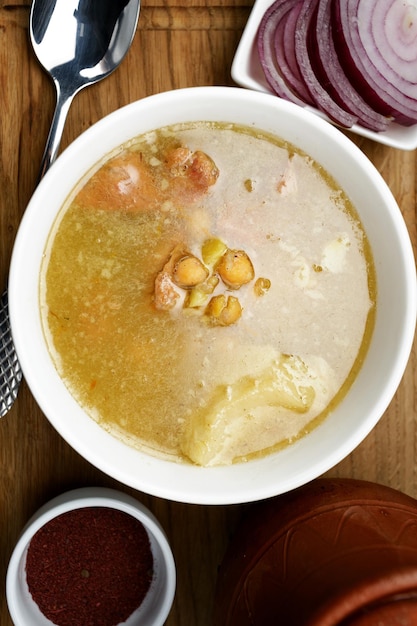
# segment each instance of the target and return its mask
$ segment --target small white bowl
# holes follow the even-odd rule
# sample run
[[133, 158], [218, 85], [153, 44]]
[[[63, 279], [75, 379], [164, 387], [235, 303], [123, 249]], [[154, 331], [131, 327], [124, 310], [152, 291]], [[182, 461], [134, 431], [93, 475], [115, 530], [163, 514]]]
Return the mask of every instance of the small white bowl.
[[[9, 310], [14, 342], [26, 381], [42, 411], [65, 440], [88, 461], [118, 481], [140, 491], [172, 500], [197, 504], [232, 504], [259, 500], [286, 492], [310, 481], [333, 467], [361, 443], [381, 417], [394, 396], [407, 364], [414, 336], [417, 303], [415, 262], [409, 235], [399, 208], [385, 181], [360, 149], [335, 127], [303, 108], [274, 96], [246, 89], [226, 87], [198, 87], [161, 93], [131, 104], [111, 114], [83, 133], [58, 159], [43, 179], [35, 192], [22, 220], [14, 246], [9, 281]], [[58, 374], [47, 347], [42, 326], [39, 299], [39, 278], [46, 241], [57, 214], [68, 195], [85, 173], [113, 149], [137, 135], [167, 125], [194, 121], [233, 122], [271, 133], [297, 146], [317, 161], [341, 186], [356, 208], [368, 237], [374, 258], [377, 278], [377, 310], [375, 327], [369, 349], [361, 369], [349, 392], [318, 428], [283, 450], [249, 462], [209, 468], [157, 458], [127, 445], [102, 428], [77, 403]], [[351, 291], [354, 298], [354, 285], [346, 285]]]
[[[256, 0], [243, 33], [234, 58], [231, 69], [231, 74], [234, 81], [243, 87], [267, 93], [273, 93], [265, 78], [259, 58], [256, 41], [257, 32], [262, 18], [268, 8], [272, 5], [274, 0]], [[359, 125], [353, 125], [349, 130], [356, 134], [373, 140], [384, 145], [405, 150], [414, 150], [417, 146], [417, 124], [407, 127], [392, 122], [385, 132], [374, 132]], [[314, 107], [306, 105], [306, 109], [332, 123], [326, 115]]]
[[15, 626], [51, 626], [52, 622], [43, 615], [32, 598], [27, 585], [25, 570], [27, 550], [31, 540], [38, 530], [55, 517], [78, 508], [93, 507], [103, 507], [112, 508], [127, 513], [141, 522], [148, 534], [154, 561], [154, 576], [149, 590], [141, 606], [123, 623], [127, 626], [163, 626], [171, 609], [176, 589], [176, 571], [174, 559], [164, 531], [158, 521], [148, 509], [131, 496], [117, 490], [95, 487], [86, 487], [64, 493], [48, 502], [35, 513], [25, 526], [15, 547], [9, 563], [6, 580], [6, 592], [9, 611]]

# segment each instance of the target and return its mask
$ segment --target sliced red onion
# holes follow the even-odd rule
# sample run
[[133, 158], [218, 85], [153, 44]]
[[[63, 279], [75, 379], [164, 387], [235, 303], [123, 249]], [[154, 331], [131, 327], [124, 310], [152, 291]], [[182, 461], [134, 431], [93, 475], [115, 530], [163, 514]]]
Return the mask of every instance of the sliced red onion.
[[280, 20], [275, 31], [274, 41], [275, 51], [279, 68], [284, 79], [297, 95], [306, 103], [314, 105], [313, 101], [302, 77], [296, 60], [295, 51], [295, 31], [298, 17], [302, 6], [303, 0], [298, 0], [295, 4]]
[[334, 42], [340, 61], [352, 83], [374, 109], [385, 115], [390, 115], [400, 123], [408, 125], [417, 122], [417, 0], [343, 0], [334, 0], [333, 10]]
[[300, 105], [312, 104], [338, 125], [348, 128], [357, 123], [376, 132], [385, 130], [392, 119], [405, 126], [417, 123], [417, 0], [276, 0], [262, 18], [257, 39], [259, 56], [267, 82], [276, 94]]
[[391, 120], [387, 117], [376, 112], [367, 104], [349, 81], [339, 60], [334, 46], [331, 17], [332, 13], [332, 0], [319, 0], [316, 11], [311, 23], [308, 41], [308, 47], [312, 66], [317, 77], [323, 87], [339, 105], [357, 117], [360, 124], [364, 127], [377, 132], [386, 130]]
[[274, 43], [275, 32], [280, 21], [291, 9], [294, 5], [295, 0], [276, 0], [266, 12], [261, 21], [258, 32], [257, 41], [259, 57], [267, 82], [276, 94], [281, 97], [303, 106], [306, 103], [297, 95], [293, 89], [283, 77], [277, 58]]
[[319, 0], [304, 0], [297, 21], [297, 26], [295, 32], [295, 50], [296, 58], [300, 71], [310, 93], [318, 109], [322, 111], [332, 120], [337, 124], [347, 128], [358, 122], [358, 117], [354, 115], [338, 104], [329, 92], [322, 85], [318, 79], [314, 70], [311, 60], [311, 49], [309, 51], [310, 31], [314, 26], [314, 17], [317, 10]]

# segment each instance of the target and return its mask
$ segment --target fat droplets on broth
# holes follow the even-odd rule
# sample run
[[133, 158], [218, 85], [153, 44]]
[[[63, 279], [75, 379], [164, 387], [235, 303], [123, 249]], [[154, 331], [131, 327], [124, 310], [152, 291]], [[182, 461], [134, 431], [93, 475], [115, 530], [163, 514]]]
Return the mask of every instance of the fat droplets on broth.
[[[253, 421], [270, 434], [269, 449], [296, 438], [316, 422], [340, 387], [344, 393], [353, 380], [350, 370], [363, 358], [372, 328], [375, 280], [369, 247], [356, 214], [331, 180], [306, 156], [268, 136], [246, 128], [215, 124], [188, 124], [152, 132], [129, 143], [127, 150], [142, 151], [153, 169], [160, 161], [158, 146], [177, 138], [184, 146], [207, 153], [221, 171], [215, 184], [189, 208], [164, 201], [156, 212], [134, 214], [77, 207], [75, 198], [70, 208], [65, 206], [50, 237], [44, 270], [46, 288], [42, 290], [45, 330], [52, 356], [71, 393], [104, 428], [153, 454], [185, 462], [183, 440], [189, 438], [193, 420], [198, 420], [202, 436], [217, 429], [220, 439], [210, 443], [213, 452], [206, 464], [228, 463], [260, 452], [240, 443], [240, 451], [229, 440], [250, 426], [250, 441], [254, 441]], [[204, 324], [199, 316], [183, 316], [182, 302], [171, 312], [157, 313], [152, 309], [151, 298], [154, 278], [165, 262], [179, 231], [189, 251], [201, 259], [201, 246], [208, 237], [218, 237], [231, 249], [244, 249], [253, 263], [256, 277], [269, 277], [272, 286], [262, 298], [254, 295], [253, 284], [229, 293], [239, 298], [243, 308], [242, 319], [225, 329]], [[214, 421], [216, 390], [225, 385], [230, 389], [245, 377], [262, 377], [282, 353], [302, 358], [315, 378], [317, 406], [302, 413], [282, 408], [250, 410], [242, 417], [232, 416], [233, 426], [227, 424], [227, 414]], [[96, 345], [105, 346], [112, 339], [108, 356], [98, 352]], [[198, 449], [207, 442], [195, 441], [191, 445]], [[151, 269], [143, 269], [144, 260], [151, 260]], [[86, 321], [81, 331], [73, 321]], [[348, 286], [354, 284], [354, 297]]]

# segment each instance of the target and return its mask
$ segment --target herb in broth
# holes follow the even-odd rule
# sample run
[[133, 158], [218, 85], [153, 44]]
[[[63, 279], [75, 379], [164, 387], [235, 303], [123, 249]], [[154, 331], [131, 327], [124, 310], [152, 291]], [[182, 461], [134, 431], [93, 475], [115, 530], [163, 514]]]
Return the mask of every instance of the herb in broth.
[[343, 192], [312, 159], [275, 138], [242, 126], [202, 122], [163, 128], [134, 139], [100, 165], [63, 208], [48, 242], [41, 282], [43, 321], [50, 351], [60, 373], [75, 398], [101, 426], [131, 444], [163, 458], [203, 465], [231, 464], [287, 445], [315, 427], [341, 399], [351, 385], [363, 359], [372, 332], [375, 306], [375, 277], [371, 252], [359, 218]]

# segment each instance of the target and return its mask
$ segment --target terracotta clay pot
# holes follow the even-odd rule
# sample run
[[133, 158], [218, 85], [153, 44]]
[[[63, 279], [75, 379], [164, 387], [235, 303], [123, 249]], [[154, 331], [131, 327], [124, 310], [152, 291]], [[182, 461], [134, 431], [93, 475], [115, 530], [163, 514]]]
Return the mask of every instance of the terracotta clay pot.
[[254, 506], [248, 513], [235, 534], [219, 570], [216, 594], [214, 624], [220, 626], [417, 626], [417, 501], [395, 490], [378, 484], [350, 479], [320, 479], [290, 493]]

